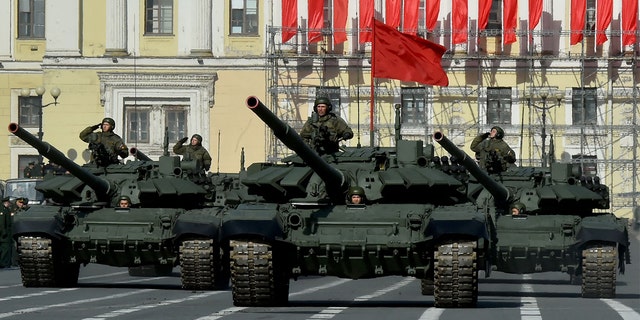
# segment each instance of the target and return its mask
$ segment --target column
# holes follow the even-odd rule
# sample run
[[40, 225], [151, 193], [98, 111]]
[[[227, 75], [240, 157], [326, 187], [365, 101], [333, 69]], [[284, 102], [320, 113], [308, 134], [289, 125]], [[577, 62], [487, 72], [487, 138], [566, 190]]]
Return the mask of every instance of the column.
[[58, 0], [56, 1], [45, 1], [45, 20], [46, 56], [80, 56], [80, 41], [79, 37], [80, 29], [80, 0]]
[[15, 16], [14, 12], [16, 11], [11, 8], [16, 8], [15, 4], [13, 0], [3, 1], [0, 5], [0, 60], [8, 60], [12, 58], [12, 47], [15, 43], [15, 40], [11, 36], [15, 29], [11, 27], [14, 21], [11, 17]]
[[126, 0], [107, 0], [106, 5], [106, 55], [127, 55], [127, 7]]
[[190, 2], [192, 14], [191, 50], [191, 54], [199, 56], [211, 56], [212, 54], [211, 46], [212, 42], [211, 40], [212, 34], [212, 14], [211, 16], [212, 2], [209, 0], [191, 0]]

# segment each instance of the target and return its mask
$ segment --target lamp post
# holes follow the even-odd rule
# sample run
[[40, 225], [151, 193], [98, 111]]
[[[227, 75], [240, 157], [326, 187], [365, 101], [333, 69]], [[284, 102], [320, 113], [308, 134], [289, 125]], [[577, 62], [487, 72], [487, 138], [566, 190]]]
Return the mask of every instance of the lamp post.
[[[43, 109], [48, 106], [58, 104], [57, 100], [61, 93], [61, 91], [59, 88], [55, 87], [50, 90], [50, 93], [54, 100], [53, 102], [43, 105], [42, 100], [43, 96], [46, 91], [44, 87], [40, 86], [35, 89], [35, 93], [37, 94], [39, 98], [37, 101], [38, 105], [37, 104], [39, 118], [38, 121], [39, 126], [37, 135], [38, 135], [39, 140], [43, 141], [43, 132], [42, 128], [43, 124]], [[20, 96], [24, 97], [31, 97], [31, 89], [25, 88], [21, 90]], [[41, 153], [39, 156], [39, 165], [42, 165], [43, 160]]]
[[[540, 91], [539, 95], [542, 101], [542, 107], [538, 106], [539, 105], [532, 104], [533, 107], [542, 111], [542, 128], [541, 132], [542, 144], [542, 149], [541, 153], [542, 161], [542, 167], [547, 167], [548, 157], [546, 149], [546, 136], [547, 138], [546, 129], [546, 115], [547, 111], [556, 106], [556, 104], [549, 106], [547, 106], [547, 99], [549, 95], [549, 91]], [[555, 96], [557, 100], [558, 106], [562, 98], [562, 95], [559, 91]]]

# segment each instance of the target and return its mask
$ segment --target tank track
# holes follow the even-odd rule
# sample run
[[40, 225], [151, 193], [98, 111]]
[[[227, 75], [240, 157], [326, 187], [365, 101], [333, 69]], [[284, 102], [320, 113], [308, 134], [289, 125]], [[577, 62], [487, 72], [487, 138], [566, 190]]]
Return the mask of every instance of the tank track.
[[244, 306], [248, 307], [261, 306], [277, 306], [286, 304], [288, 301], [289, 287], [289, 279], [286, 272], [274, 258], [274, 254], [272, 246], [268, 244], [249, 241], [236, 241], [232, 240], [230, 243], [231, 253], [230, 257], [231, 263], [231, 279], [233, 300], [235, 306]]
[[182, 288], [190, 290], [199, 290], [222, 289], [228, 287], [228, 276], [225, 277], [225, 273], [221, 269], [221, 262], [218, 250], [211, 238], [204, 240], [193, 240], [183, 241], [179, 248], [179, 254], [181, 270], [181, 274]]
[[609, 243], [589, 244], [582, 252], [582, 297], [587, 298], [611, 298], [615, 297], [616, 286], [617, 250], [616, 246]]
[[77, 285], [79, 273], [79, 263], [67, 263], [63, 262], [62, 257], [57, 256], [51, 239], [40, 237], [23, 237], [18, 237], [17, 249], [22, 281], [24, 287], [68, 287]]
[[434, 287], [434, 283], [433, 279], [421, 279], [421, 294], [424, 295], [433, 295], [434, 293], [435, 288]]
[[478, 292], [478, 277], [477, 260], [477, 241], [470, 241], [450, 240], [438, 245], [434, 253], [434, 291], [435, 307], [473, 307], [477, 304]]

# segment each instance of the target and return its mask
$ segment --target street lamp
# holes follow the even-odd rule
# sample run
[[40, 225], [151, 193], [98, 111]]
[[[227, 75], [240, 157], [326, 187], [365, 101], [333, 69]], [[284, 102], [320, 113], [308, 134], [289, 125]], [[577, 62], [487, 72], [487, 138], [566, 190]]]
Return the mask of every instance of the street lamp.
[[[56, 105], [58, 104], [57, 100], [61, 93], [61, 91], [59, 88], [55, 87], [50, 90], [50, 93], [54, 100], [53, 102], [46, 104], [42, 105], [42, 98], [47, 89], [41, 86], [34, 89], [39, 98], [37, 101], [38, 105], [37, 104], [39, 118], [38, 120], [39, 124], [38, 133], [37, 133], [39, 140], [43, 140], [43, 133], [42, 129], [43, 123], [43, 109], [48, 106], [52, 105]], [[31, 97], [31, 89], [25, 88], [21, 90], [20, 96], [25, 97]], [[43, 160], [41, 153], [39, 156], [39, 165], [42, 165]]]
[[[542, 143], [542, 167], [547, 167], [548, 157], [546, 149], [546, 136], [547, 138], [546, 129], [546, 115], [547, 111], [556, 106], [556, 104], [549, 106], [547, 106], [547, 99], [549, 96], [549, 91], [542, 91], [538, 94], [542, 101], [542, 107], [534, 104], [532, 104], [533, 107], [542, 111], [542, 129], [541, 133]], [[558, 106], [563, 97], [561, 92], [557, 92], [555, 95], [557, 102]]]

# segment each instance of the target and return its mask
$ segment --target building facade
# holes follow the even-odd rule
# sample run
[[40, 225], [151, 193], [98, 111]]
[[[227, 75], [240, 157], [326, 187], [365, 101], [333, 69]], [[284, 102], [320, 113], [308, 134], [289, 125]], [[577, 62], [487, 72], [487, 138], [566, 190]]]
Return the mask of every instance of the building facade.
[[[612, 209], [618, 216], [629, 216], [638, 199], [638, 104], [639, 94], [638, 1], [584, 1], [584, 11], [572, 7], [572, 1], [531, 0], [453, 1], [413, 0], [240, 0], [222, 1], [200, 0], [181, 1], [173, 0], [7, 0], [0, 5], [0, 114], [7, 123], [16, 122], [36, 135], [42, 126], [44, 139], [81, 164], [89, 155], [77, 133], [107, 116], [116, 119], [116, 130], [130, 147], [137, 147], [152, 157], [160, 156], [167, 134], [171, 145], [181, 137], [200, 133], [214, 160], [211, 171], [239, 171], [242, 150], [247, 162], [276, 161], [290, 153], [244, 105], [248, 95], [256, 95], [280, 117], [298, 130], [310, 114], [315, 96], [326, 95], [333, 99], [336, 111], [350, 124], [357, 136], [346, 144], [391, 146], [394, 142], [394, 105], [402, 105], [402, 138], [431, 141], [431, 134], [439, 129], [468, 153], [471, 139], [495, 125], [501, 126], [521, 165], [548, 165], [553, 161], [582, 163], [584, 172], [595, 172], [611, 187]], [[367, 40], [368, 18], [374, 18], [447, 47], [442, 64], [450, 80], [447, 87], [427, 86], [417, 83], [371, 77], [371, 42]], [[19, 177], [22, 169], [38, 152], [7, 132], [7, 145], [0, 145], [0, 178]], [[48, 91], [56, 86], [63, 93], [55, 100]], [[531, 14], [536, 4], [540, 6], [540, 17]], [[579, 17], [575, 12], [584, 12], [582, 24], [575, 24]]]

